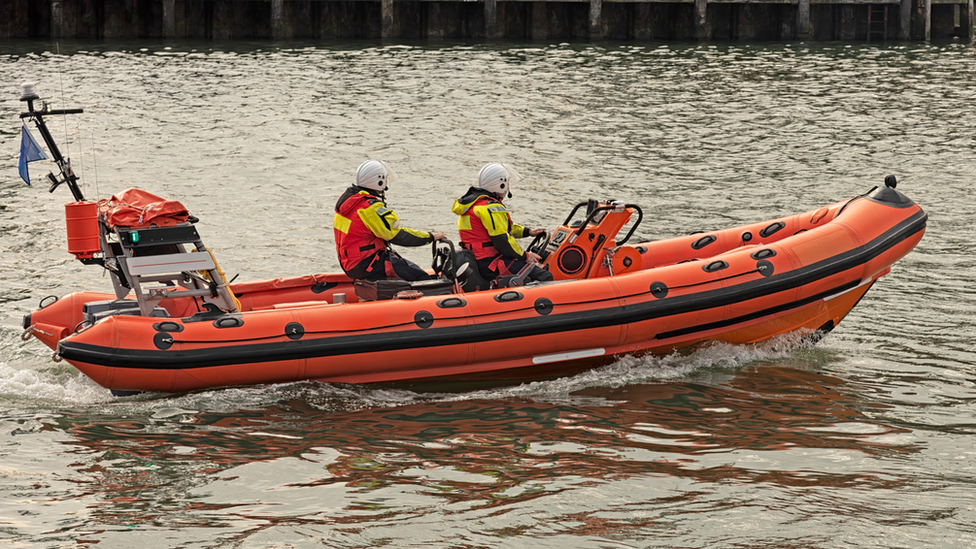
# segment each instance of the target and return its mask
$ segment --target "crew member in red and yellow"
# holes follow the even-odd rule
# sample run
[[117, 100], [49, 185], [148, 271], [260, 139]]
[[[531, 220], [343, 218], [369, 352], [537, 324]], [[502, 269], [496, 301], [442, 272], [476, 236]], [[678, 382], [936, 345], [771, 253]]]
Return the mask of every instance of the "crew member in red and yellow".
[[384, 161], [368, 160], [359, 166], [356, 176], [356, 185], [349, 187], [335, 204], [334, 229], [337, 251], [342, 268], [352, 279], [378, 280], [382, 279], [425, 280], [431, 278], [424, 270], [414, 263], [402, 257], [391, 248], [390, 244], [405, 246], [421, 246], [446, 237], [440, 232], [429, 232], [401, 227], [396, 213], [385, 204], [385, 193], [389, 186], [397, 177], [395, 173]]
[[554, 279], [549, 271], [536, 265], [540, 259], [537, 254], [522, 250], [516, 239], [531, 236], [536, 236], [545, 232], [543, 228], [528, 229], [513, 222], [509, 213], [501, 201], [506, 197], [511, 197], [511, 185], [521, 180], [521, 176], [510, 166], [499, 163], [489, 163], [479, 171], [478, 186], [469, 188], [463, 197], [453, 202], [452, 211], [459, 216], [458, 226], [461, 245], [474, 254], [481, 275], [490, 282], [500, 276], [519, 274], [528, 264], [532, 266], [525, 281], [549, 281]]

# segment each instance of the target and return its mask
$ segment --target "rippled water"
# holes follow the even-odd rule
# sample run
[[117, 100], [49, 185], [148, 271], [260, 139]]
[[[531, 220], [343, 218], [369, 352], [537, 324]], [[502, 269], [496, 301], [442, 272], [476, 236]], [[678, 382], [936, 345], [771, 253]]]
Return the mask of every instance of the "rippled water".
[[[14, 546], [319, 547], [969, 547], [975, 544], [976, 400], [973, 253], [976, 51], [963, 44], [497, 44], [199, 44], [3, 42], [0, 171], [0, 303], [0, 539]], [[486, 161], [509, 161], [526, 176], [509, 205], [518, 222], [556, 226], [579, 200], [594, 196], [637, 202], [648, 214], [636, 237], [650, 240], [810, 210], [864, 192], [890, 174], [930, 214], [928, 233], [916, 250], [893, 268], [834, 332], [814, 348], [785, 339], [754, 347], [713, 346], [666, 358], [630, 359], [576, 375], [509, 385], [350, 386], [310, 383], [114, 399], [34, 342], [21, 342], [21, 317], [47, 295], [111, 287], [107, 278], [69, 258], [62, 229], [66, 188], [47, 194], [42, 163], [31, 164], [36, 186], [26, 188], [17, 175], [21, 81], [37, 81], [39, 93], [60, 107], [85, 107], [85, 114], [48, 122], [94, 199], [135, 185], [182, 202], [202, 220], [198, 227], [226, 271], [242, 280], [336, 270], [330, 209], [362, 159], [388, 159], [401, 175], [389, 201], [408, 225], [456, 234], [449, 203], [466, 189]], [[426, 264], [429, 249], [406, 252]]]

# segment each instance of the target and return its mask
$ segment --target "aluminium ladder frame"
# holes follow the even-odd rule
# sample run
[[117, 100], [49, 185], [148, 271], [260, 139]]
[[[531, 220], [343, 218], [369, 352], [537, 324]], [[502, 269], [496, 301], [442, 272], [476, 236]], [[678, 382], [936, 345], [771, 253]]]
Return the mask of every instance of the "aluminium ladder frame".
[[[184, 222], [168, 227], [154, 227], [135, 229], [124, 227], [108, 227], [100, 218], [99, 229], [105, 268], [110, 271], [117, 299], [124, 299], [132, 290], [143, 316], [151, 316], [157, 303], [169, 299], [200, 296], [204, 305], [210, 304], [229, 313], [240, 312], [235, 298], [213, 258], [192, 223]], [[185, 244], [193, 244], [194, 251], [186, 251]], [[161, 286], [146, 286], [153, 283], [161, 283]], [[211, 279], [206, 279], [204, 273]]]

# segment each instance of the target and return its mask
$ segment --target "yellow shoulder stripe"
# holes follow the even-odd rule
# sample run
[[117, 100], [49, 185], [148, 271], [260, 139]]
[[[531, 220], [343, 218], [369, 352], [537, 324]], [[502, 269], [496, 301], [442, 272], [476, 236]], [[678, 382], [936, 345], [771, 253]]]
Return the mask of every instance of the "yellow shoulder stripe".
[[347, 234], [351, 226], [351, 220], [345, 217], [338, 213], [336, 213], [334, 217], [333, 225], [335, 229], [339, 230], [343, 233]]

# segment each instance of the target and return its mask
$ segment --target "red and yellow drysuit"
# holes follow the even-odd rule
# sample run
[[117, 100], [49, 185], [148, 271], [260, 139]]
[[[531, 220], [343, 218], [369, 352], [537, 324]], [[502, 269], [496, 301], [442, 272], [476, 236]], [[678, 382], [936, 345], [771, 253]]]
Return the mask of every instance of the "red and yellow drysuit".
[[[451, 210], [458, 215], [458, 230], [462, 246], [473, 253], [477, 262], [482, 276], [489, 280], [505, 275], [518, 273], [526, 264], [526, 256], [515, 238], [529, 237], [529, 229], [514, 223], [504, 205], [491, 193], [483, 189], [472, 187], [463, 197], [455, 201]], [[551, 274], [543, 269], [534, 269], [530, 280], [551, 279]]]
[[333, 223], [338, 256], [343, 270], [352, 278], [403, 278], [407, 280], [426, 278], [426, 272], [411, 262], [400, 257], [388, 247], [388, 243], [405, 246], [421, 246], [432, 242], [434, 237], [428, 232], [401, 227], [399, 219], [393, 210], [387, 207], [383, 199], [372, 194], [370, 190], [355, 186], [347, 189], [336, 203]]

